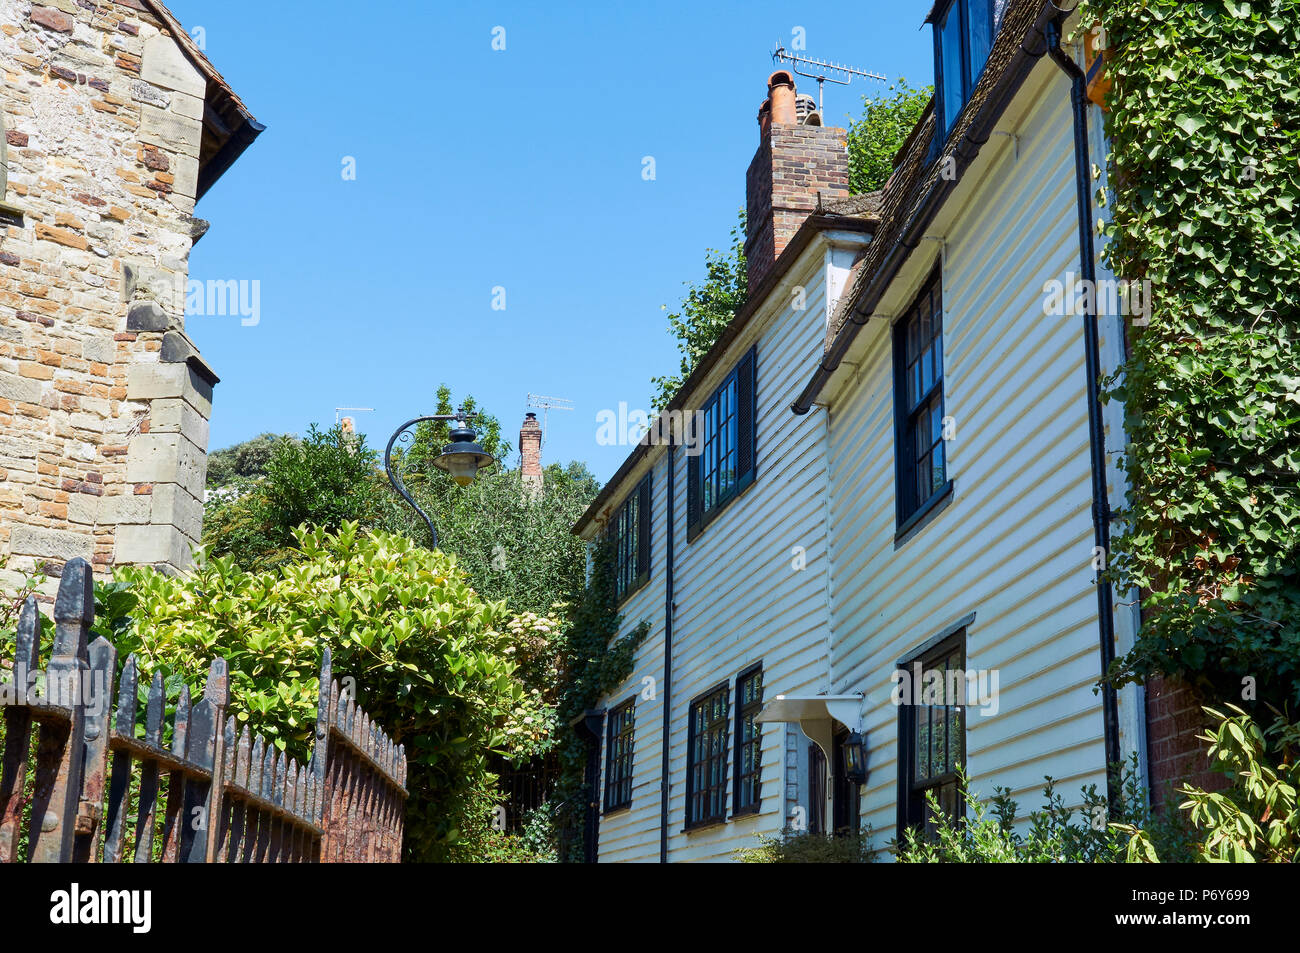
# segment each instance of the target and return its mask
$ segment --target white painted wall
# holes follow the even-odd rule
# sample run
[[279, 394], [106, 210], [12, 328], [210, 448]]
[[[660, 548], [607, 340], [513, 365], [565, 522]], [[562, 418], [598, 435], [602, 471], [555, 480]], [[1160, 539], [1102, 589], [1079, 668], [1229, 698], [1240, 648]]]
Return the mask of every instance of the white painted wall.
[[[763, 732], [763, 787], [760, 813], [701, 830], [684, 832], [688, 704], [691, 700], [727, 678], [734, 712], [735, 675], [756, 661], [763, 663], [767, 698], [778, 692], [825, 691], [829, 645], [825, 521], [829, 503], [824, 452], [825, 421], [817, 417], [795, 417], [788, 409], [823, 349], [828, 285], [842, 287], [855, 252], [867, 239], [854, 233], [837, 233], [829, 243], [823, 236], [813, 241], [770, 297], [770, 309], [758, 314], [693, 402], [706, 399], [750, 346], [757, 342], [757, 476], [755, 482], [689, 544], [686, 538], [686, 455], [676, 450], [675, 591], [671, 732], [670, 861], [728, 860], [736, 848], [756, 845], [759, 832], [776, 833], [786, 824], [786, 732], [781, 725], [767, 725]], [[633, 807], [601, 819], [599, 860], [657, 860], [659, 848], [662, 697], [637, 702]], [[651, 583], [627, 600], [623, 630], [646, 618], [653, 624], [630, 679], [601, 703], [610, 707], [637, 692], [645, 675], [662, 679], [663, 647], [666, 456], [661, 448], [654, 458]], [[805, 567], [795, 571], [795, 547], [803, 547]], [[795, 310], [796, 287], [803, 287], [802, 310]], [[808, 450], [794, 457], [784, 449], [797, 444]]]
[[[1044, 59], [999, 126], [1020, 136], [1018, 159], [1011, 139], [993, 139], [930, 232], [944, 241], [923, 243], [905, 267], [857, 344], [857, 375], [831, 400], [833, 691], [867, 691], [868, 784], [864, 786], [862, 815], [881, 845], [895, 835], [898, 709], [889, 701], [895, 662], [953, 623], [974, 612], [967, 639], [967, 668], [999, 671], [999, 711], [988, 716], [968, 708], [966, 748], [973, 789], [988, 795], [996, 784], [1011, 788], [1023, 811], [1039, 806], [1044, 774], [1053, 776], [1068, 804], [1078, 804], [1081, 785], [1105, 785], [1101, 699], [1093, 690], [1099, 671], [1083, 330], [1079, 316], [1048, 317], [1043, 314], [1044, 283], [1079, 268], [1068, 81]], [[914, 537], [895, 548], [892, 346], [889, 317], [903, 313], [943, 249], [945, 412], [956, 421], [956, 438], [948, 444], [948, 474], [956, 486], [953, 502]]]

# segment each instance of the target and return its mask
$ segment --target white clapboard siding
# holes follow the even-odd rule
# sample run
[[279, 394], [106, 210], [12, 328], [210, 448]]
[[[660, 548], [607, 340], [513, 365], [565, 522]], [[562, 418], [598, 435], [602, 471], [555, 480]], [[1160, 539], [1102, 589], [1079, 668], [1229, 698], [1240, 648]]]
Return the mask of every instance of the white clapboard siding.
[[[656, 701], [643, 700], [644, 678], [652, 679], [650, 694], [656, 694], [663, 672], [665, 585], [664, 563], [666, 551], [663, 535], [658, 530], [663, 525], [667, 496], [666, 458], [660, 455], [653, 466], [651, 492], [652, 525], [649, 581], [621, 606], [622, 621], [619, 634], [625, 634], [643, 622], [649, 625], [648, 635], [637, 652], [633, 672], [616, 691], [602, 699], [601, 705], [610, 708], [636, 695], [633, 755], [633, 786], [631, 807], [602, 816], [599, 831], [599, 861], [606, 862], [658, 859], [659, 844], [660, 788], [662, 749], [660, 744], [662, 711]], [[602, 738], [600, 808], [604, 808], [605, 749]], [[628, 487], [632, 491], [639, 483], [638, 479]]]
[[[947, 226], [943, 264], [945, 411], [956, 423], [956, 437], [946, 445], [954, 500], [914, 537], [895, 549], [894, 453], [892, 344], [887, 319], [874, 319], [862, 333], [862, 367], [832, 400], [830, 454], [833, 690], [868, 692], [866, 720], [870, 775], [863, 789], [862, 816], [882, 845], [895, 832], [898, 710], [889, 700], [896, 661], [973, 611], [976, 616], [967, 633], [967, 668], [998, 671], [998, 713], [968, 709], [967, 764], [975, 791], [988, 795], [995, 784], [1011, 788], [1023, 811], [1039, 806], [1044, 775], [1055, 777], [1068, 804], [1078, 804], [1081, 785], [1105, 783], [1101, 699], [1092, 690], [1099, 673], [1083, 335], [1080, 318], [1043, 315], [1043, 284], [1078, 268], [1071, 116], [1067, 88], [1048, 63], [1037, 70], [1002, 122], [1020, 135], [1018, 160], [1009, 142], [989, 161], [975, 188], [953, 198], [963, 204]], [[894, 285], [908, 285], [905, 297], [893, 293], [897, 314], [928, 274], [940, 249], [937, 242], [916, 252]]]
[[[824, 530], [829, 501], [825, 459], [826, 421], [818, 416], [796, 417], [788, 409], [821, 353], [825, 334], [827, 274], [842, 283], [853, 254], [833, 253], [819, 237], [804, 251], [786, 279], [689, 404], [700, 405], [752, 344], [757, 343], [757, 474], [755, 482], [689, 544], [686, 538], [687, 457], [682, 449], [675, 451], [675, 601], [670, 746], [669, 861], [730, 860], [736, 848], [756, 846], [759, 833], [774, 834], [785, 825], [785, 731], [782, 725], [767, 725], [763, 732], [761, 812], [706, 829], [684, 832], [688, 712], [690, 701], [726, 679], [734, 721], [735, 675], [752, 664], [762, 661], [766, 694], [825, 691], [829, 659], [828, 554]], [[662, 700], [637, 700], [633, 808], [601, 819], [598, 856], [601, 861], [657, 861], [659, 850]], [[663, 646], [666, 456], [661, 450], [655, 458], [651, 583], [625, 606], [624, 631], [645, 616], [653, 628], [639, 655], [632, 677], [601, 703], [611, 707], [639, 690], [643, 675], [662, 680]], [[805, 288], [804, 309], [795, 311], [789, 289], [797, 284]], [[795, 547], [803, 547], [804, 569], [794, 569]], [[806, 447], [803, 456], [785, 452], [790, 446]], [[729, 746], [729, 783], [734, 752]]]

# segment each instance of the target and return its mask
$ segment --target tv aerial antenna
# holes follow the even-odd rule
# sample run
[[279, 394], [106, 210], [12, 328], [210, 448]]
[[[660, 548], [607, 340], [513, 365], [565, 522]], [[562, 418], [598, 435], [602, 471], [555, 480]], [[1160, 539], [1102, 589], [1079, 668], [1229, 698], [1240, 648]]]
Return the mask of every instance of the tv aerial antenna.
[[887, 78], [884, 74], [811, 58], [787, 51], [778, 40], [772, 56], [773, 61], [789, 64], [793, 72], [803, 77], [815, 79], [818, 84], [818, 111], [823, 113], [823, 88], [826, 81], [845, 86], [849, 86], [855, 76], [884, 83]]
[[344, 407], [335, 407], [336, 415], [336, 425], [340, 423], [340, 416], [342, 411], [361, 412], [373, 412], [375, 408], [367, 407]]
[[549, 409], [568, 411], [574, 411], [573, 401], [566, 399], [533, 394], [529, 393], [527, 397], [527, 406], [543, 409], [543, 426], [542, 445], [545, 446], [547, 430]]

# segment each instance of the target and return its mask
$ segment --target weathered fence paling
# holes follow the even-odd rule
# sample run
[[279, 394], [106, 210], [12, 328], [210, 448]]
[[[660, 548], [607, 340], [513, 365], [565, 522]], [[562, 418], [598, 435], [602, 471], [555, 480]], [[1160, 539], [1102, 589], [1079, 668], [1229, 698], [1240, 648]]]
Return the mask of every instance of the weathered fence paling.
[[[229, 678], [226, 660], [214, 659], [202, 697], [193, 704], [188, 687], [182, 690], [173, 722], [170, 748], [163, 747], [164, 688], [160, 673], [154, 673], [147, 695], [143, 736], [137, 738], [139, 665], [133, 655], [124, 664], [111, 725], [108, 699], [113, 697], [117, 650], [102, 637], [87, 645], [93, 614], [93, 578], [89, 564], [78, 558], [66, 563], [55, 603], [55, 640], [47, 668], [39, 672], [40, 620], [36, 600], [31, 596], [21, 609], [13, 660], [12, 687], [4, 711], [5, 734], [0, 772], [0, 862], [283, 862], [397, 862], [400, 858], [406, 796], [406, 756], [333, 681], [329, 648], [323, 652], [317, 725], [310, 763], [299, 765], [229, 714]], [[166, 778], [162, 844], [154, 843], [162, 777]], [[133, 790], [137, 801], [134, 843], [127, 845], [127, 821]], [[26, 857], [19, 858], [24, 806], [31, 805]], [[45, 675], [42, 697], [30, 697], [28, 687], [37, 673]], [[39, 729], [34, 758], [30, 740], [33, 725]], [[87, 705], [87, 693], [100, 702]]]

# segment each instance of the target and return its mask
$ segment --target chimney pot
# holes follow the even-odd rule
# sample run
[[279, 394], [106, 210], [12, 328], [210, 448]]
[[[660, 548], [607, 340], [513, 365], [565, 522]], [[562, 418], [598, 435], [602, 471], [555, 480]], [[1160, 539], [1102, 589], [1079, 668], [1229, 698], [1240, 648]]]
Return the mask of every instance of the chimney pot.
[[779, 70], [770, 75], [768, 81], [769, 99], [771, 103], [771, 120], [773, 124], [796, 124], [798, 120], [796, 102], [796, 86], [789, 71]]
[[521, 476], [526, 494], [535, 495], [541, 493], [543, 482], [543, 474], [540, 457], [542, 436], [541, 427], [534, 412], [527, 412], [519, 434], [519, 448], [521, 455]]

